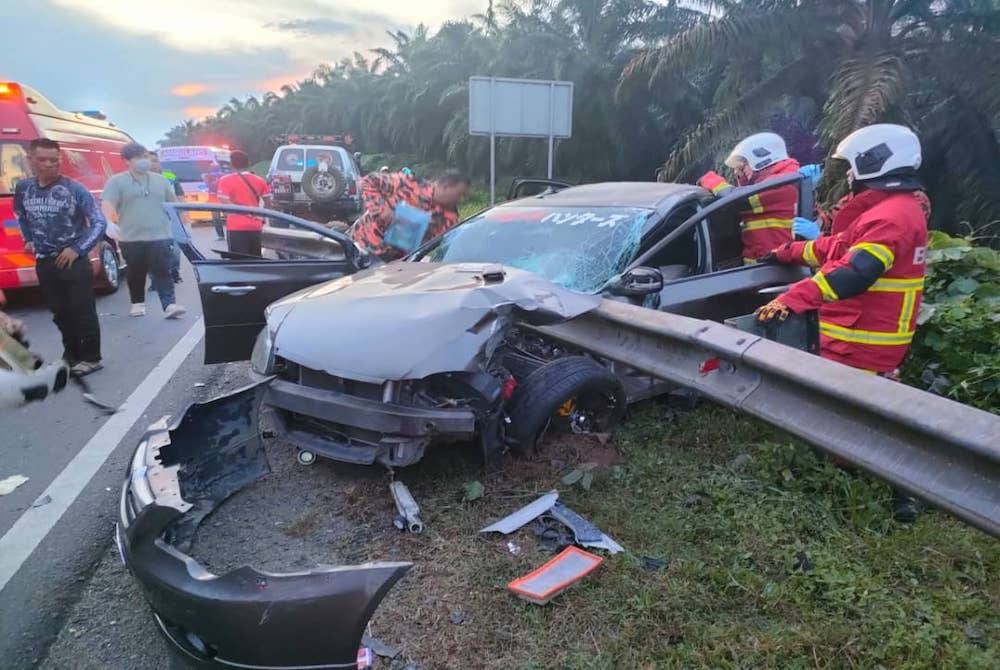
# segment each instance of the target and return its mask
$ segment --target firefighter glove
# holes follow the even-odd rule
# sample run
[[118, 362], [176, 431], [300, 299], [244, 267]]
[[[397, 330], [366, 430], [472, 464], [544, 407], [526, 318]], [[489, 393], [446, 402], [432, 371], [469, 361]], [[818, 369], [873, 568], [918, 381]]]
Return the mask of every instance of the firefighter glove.
[[765, 305], [757, 309], [755, 313], [759, 323], [769, 323], [775, 321], [782, 322], [787, 319], [791, 311], [782, 301], [779, 296]]
[[795, 217], [792, 230], [794, 236], [805, 240], [814, 240], [820, 236], [820, 225], [818, 221], [814, 221], [803, 217]]
[[822, 167], [816, 163], [802, 166], [799, 170], [799, 173], [811, 181], [811, 187], [815, 188], [822, 176]]
[[725, 183], [725, 179], [715, 171], [709, 171], [700, 178], [697, 183], [700, 186], [709, 190], [713, 190], [721, 184]]

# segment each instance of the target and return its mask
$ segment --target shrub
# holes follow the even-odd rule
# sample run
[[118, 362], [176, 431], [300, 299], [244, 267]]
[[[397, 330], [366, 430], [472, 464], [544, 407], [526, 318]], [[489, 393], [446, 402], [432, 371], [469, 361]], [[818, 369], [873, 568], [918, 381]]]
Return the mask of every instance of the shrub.
[[936, 230], [930, 233], [930, 247], [924, 300], [918, 319], [918, 328], [909, 356], [903, 367], [903, 380], [910, 384], [1000, 415], [1000, 252], [986, 247], [973, 246], [973, 238], [955, 238]]

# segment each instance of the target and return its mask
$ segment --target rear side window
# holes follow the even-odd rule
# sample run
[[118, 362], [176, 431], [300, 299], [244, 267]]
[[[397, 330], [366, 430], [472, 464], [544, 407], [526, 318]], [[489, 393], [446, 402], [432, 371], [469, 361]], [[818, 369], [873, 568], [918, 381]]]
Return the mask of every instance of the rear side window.
[[332, 149], [308, 149], [306, 153], [306, 167], [317, 167], [321, 162], [325, 162], [329, 167], [343, 170], [344, 166], [340, 153]]
[[280, 151], [276, 169], [289, 171], [304, 170], [304, 153], [303, 149], [287, 148]]
[[0, 143], [0, 195], [12, 195], [17, 182], [31, 175], [28, 163], [26, 148], [22, 143]]

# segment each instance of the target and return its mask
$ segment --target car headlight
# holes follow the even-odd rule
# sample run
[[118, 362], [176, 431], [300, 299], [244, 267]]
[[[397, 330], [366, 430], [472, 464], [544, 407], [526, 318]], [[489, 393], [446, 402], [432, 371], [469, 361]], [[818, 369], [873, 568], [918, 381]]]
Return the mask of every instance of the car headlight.
[[273, 353], [273, 335], [266, 324], [259, 334], [255, 342], [252, 352], [250, 361], [252, 369], [259, 374], [266, 375], [272, 374], [273, 362], [274, 358]]

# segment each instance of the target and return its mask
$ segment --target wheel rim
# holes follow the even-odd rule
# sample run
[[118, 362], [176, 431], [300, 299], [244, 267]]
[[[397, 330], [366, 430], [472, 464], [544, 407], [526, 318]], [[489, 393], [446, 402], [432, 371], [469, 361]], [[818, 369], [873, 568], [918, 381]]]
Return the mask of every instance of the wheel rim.
[[561, 434], [584, 434], [606, 432], [612, 428], [612, 420], [619, 412], [619, 400], [615, 393], [596, 390], [588, 390], [564, 402], [551, 416], [536, 438], [536, 448], [548, 437]]
[[107, 282], [110, 286], [114, 287], [118, 285], [119, 278], [118, 265], [114, 252], [110, 247], [105, 247], [102, 251], [101, 258], [103, 271]]
[[329, 173], [318, 173], [313, 177], [312, 184], [314, 189], [318, 192], [326, 194], [334, 191], [335, 187], [335, 181]]

